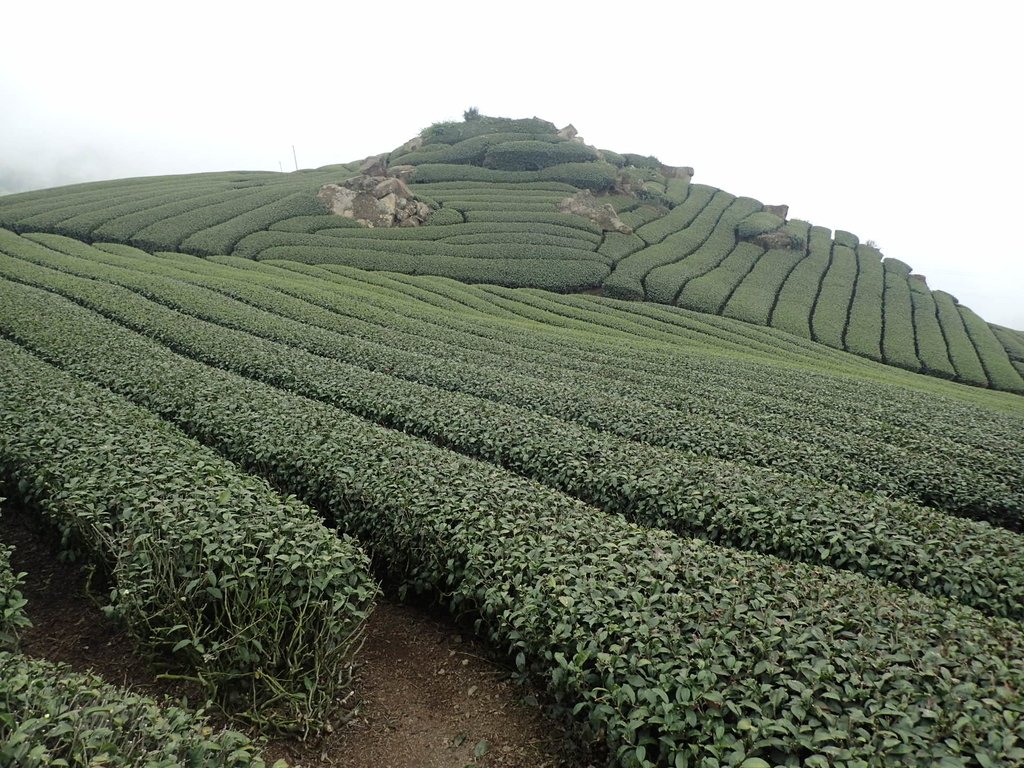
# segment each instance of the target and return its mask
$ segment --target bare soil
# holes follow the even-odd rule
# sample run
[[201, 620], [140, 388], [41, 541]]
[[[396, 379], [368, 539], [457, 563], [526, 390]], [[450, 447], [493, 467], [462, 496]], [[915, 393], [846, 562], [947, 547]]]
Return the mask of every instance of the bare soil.
[[[524, 704], [524, 699], [536, 701], [540, 695], [512, 681], [510, 670], [490, 659], [487, 649], [474, 638], [464, 636], [454, 623], [426, 608], [382, 600], [368, 623], [366, 641], [359, 658], [353, 716], [332, 733], [303, 741], [281, 738], [268, 741], [264, 750], [268, 765], [281, 758], [297, 768], [541, 768], [587, 768], [592, 762], [574, 749], [562, 724], [546, 718], [536, 704]], [[135, 652], [128, 633], [106, 618], [86, 589], [86, 574], [80, 565], [60, 562], [32, 516], [7, 505], [0, 519], [0, 541], [16, 547], [11, 559], [14, 570], [27, 572], [23, 589], [33, 627], [22, 634], [21, 648], [28, 655], [67, 663], [78, 671], [92, 670], [106, 680], [154, 696], [197, 701], [197, 692], [179, 684], [156, 680], [153, 668]]]

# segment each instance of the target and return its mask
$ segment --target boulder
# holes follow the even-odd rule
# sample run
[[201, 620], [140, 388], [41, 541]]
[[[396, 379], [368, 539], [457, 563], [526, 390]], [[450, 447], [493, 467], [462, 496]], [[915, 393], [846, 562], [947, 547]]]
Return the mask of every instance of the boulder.
[[389, 177], [378, 182], [373, 188], [373, 194], [379, 199], [390, 194], [400, 198], [404, 198], [408, 199], [413, 197], [412, 193], [409, 189], [405, 182], [398, 178]]
[[357, 194], [357, 191], [336, 184], [327, 184], [322, 186], [316, 197], [334, 214], [353, 218], [352, 204]]
[[386, 154], [380, 154], [382, 155], [372, 156], [363, 161], [359, 168], [359, 174], [366, 176], [383, 176], [386, 174], [387, 164]]
[[424, 137], [421, 135], [417, 135], [395, 150], [392, 154], [397, 156], [415, 151], [421, 148], [424, 144]]
[[630, 234], [634, 231], [620, 219], [612, 206], [608, 203], [600, 204], [590, 190], [584, 190], [570, 197], [565, 198], [558, 203], [558, 210], [562, 212], [582, 216], [595, 222], [604, 231], [613, 231], [625, 234]]
[[765, 205], [763, 209], [765, 211], [773, 214], [784, 220], [787, 219], [789, 210], [788, 205], [782, 204], [777, 205]]
[[694, 173], [694, 169], [691, 167], [680, 167], [670, 166], [662, 164], [658, 170], [667, 178], [674, 178], [689, 179], [693, 177]]
[[578, 135], [578, 130], [571, 124], [569, 124], [558, 131], [557, 136], [564, 139], [575, 139]]
[[388, 176], [397, 178], [407, 183], [412, 180], [416, 172], [416, 167], [412, 165], [406, 165], [402, 165], [390, 166], [387, 170], [387, 174]]
[[352, 218], [367, 227], [420, 226], [433, 211], [426, 203], [416, 200], [413, 193], [402, 179], [388, 176], [358, 175], [345, 180], [339, 184], [326, 184], [319, 190], [318, 197], [332, 213]]
[[773, 231], [761, 233], [750, 239], [749, 242], [753, 243], [767, 250], [794, 249], [798, 246], [796, 239], [789, 232], [784, 229], [778, 229]]

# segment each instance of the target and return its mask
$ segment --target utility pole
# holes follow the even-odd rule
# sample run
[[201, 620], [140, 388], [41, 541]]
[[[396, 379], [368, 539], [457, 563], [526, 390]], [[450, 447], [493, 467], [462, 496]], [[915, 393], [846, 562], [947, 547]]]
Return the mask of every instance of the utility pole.
[[279, 170], [282, 174], [283, 173], [283, 169], [281, 161], [279, 159]]
[[295, 166], [295, 170], [297, 171], [298, 170], [297, 157], [295, 151], [295, 145], [292, 145], [293, 154], [293, 158]]

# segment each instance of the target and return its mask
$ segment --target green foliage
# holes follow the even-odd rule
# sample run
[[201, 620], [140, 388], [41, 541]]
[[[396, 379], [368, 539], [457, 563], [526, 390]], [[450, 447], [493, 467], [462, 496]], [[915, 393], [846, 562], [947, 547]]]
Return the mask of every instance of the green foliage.
[[275, 231], [305, 233], [315, 233], [325, 229], [340, 228], [364, 228], [354, 220], [343, 216], [319, 213], [315, 215], [302, 215], [280, 219], [269, 225], [268, 230]]
[[643, 156], [633, 153], [625, 153], [623, 156], [628, 165], [638, 168], [646, 168], [659, 171], [661, 167], [660, 161], [655, 156]]
[[[656, 268], [681, 260], [698, 248], [713, 232], [721, 216], [736, 198], [722, 191], [715, 193], [713, 198], [704, 199], [696, 189], [695, 194], [683, 204], [661, 219], [637, 230], [637, 235], [650, 244], [651, 230], [666, 219], [673, 218], [669, 233], [655, 245], [639, 251], [617, 263], [615, 270], [605, 282], [606, 291], [615, 298], [641, 299], [646, 297], [646, 278]], [[665, 231], [664, 227], [657, 227], [658, 232]], [[680, 216], [675, 213], [684, 209]]]
[[646, 246], [643, 240], [635, 234], [628, 235], [616, 232], [608, 232], [597, 252], [607, 258], [611, 264], [616, 264], [630, 255], [642, 249]]
[[[983, 754], [992, 762], [1019, 760], [1019, 726], [1003, 713], [1020, 708], [1022, 631], [1007, 622], [990, 621], [973, 611], [881, 585], [862, 576], [777, 560], [630, 524], [526, 480], [316, 401], [364, 395], [388, 410], [390, 423], [433, 413], [454, 440], [478, 414], [472, 410], [456, 424], [460, 411], [434, 396], [434, 408], [400, 409], [391, 396], [410, 391], [407, 381], [374, 394], [351, 382], [357, 367], [335, 368], [325, 357], [302, 356], [266, 342], [238, 344], [248, 336], [181, 318], [155, 304], [135, 318], [139, 323], [176, 322], [163, 337], [191, 355], [216, 358], [222, 365], [277, 382], [272, 387], [179, 357], [144, 336], [123, 331], [85, 349], [81, 342], [101, 326], [70, 304], [48, 319], [66, 318], [59, 326], [41, 324], [50, 350], [83, 375], [101, 376], [248, 467], [332, 513], [342, 529], [359, 534], [395, 582], [443, 596], [451, 609], [476, 620], [478, 629], [524, 672], [547, 684], [551, 695], [606, 737], [613, 752], [635, 755], [641, 746], [646, 766], [675, 763], [677, 754], [702, 760], [743, 749], [744, 759], [848, 751], [851, 760], [897, 760], [910, 765], [932, 765], [956, 754]], [[589, 465], [603, 466], [601, 453], [562, 464], [568, 483]], [[976, 727], [952, 731], [927, 712], [969, 717]], [[751, 732], [772, 722], [790, 726], [755, 740]], [[110, 307], [134, 314], [128, 291]], [[670, 484], [676, 473], [655, 471], [647, 481]], [[315, 388], [316, 400], [293, 395], [294, 387]], [[41, 293], [37, 310], [63, 303]], [[637, 702], [647, 702], [648, 715], [635, 718]], [[899, 702], [898, 714], [885, 715], [886, 702]], [[613, 476], [619, 465], [613, 456], [606, 467]]]
[[920, 370], [921, 364], [916, 352], [916, 344], [909, 284], [910, 267], [904, 263], [887, 257], [883, 260], [884, 276], [883, 329], [882, 345], [883, 358], [886, 363], [915, 371]]
[[759, 325], [767, 325], [784, 284], [792, 271], [804, 256], [803, 252], [787, 248], [767, 250], [758, 260], [752, 269], [732, 294], [723, 311], [723, 315]]
[[204, 716], [173, 706], [162, 706], [152, 699], [112, 687], [95, 675], [74, 673], [65, 666], [0, 650], [0, 764], [25, 768], [44, 768], [51, 766], [130, 768], [137, 766], [192, 766], [206, 768], [262, 768], [265, 764], [247, 738], [239, 733], [211, 728]]
[[[693, 232], [687, 231], [697, 247], [684, 246], [678, 249], [679, 258], [672, 263], [655, 268], [645, 278], [647, 298], [664, 303], [674, 303], [682, 290], [689, 281], [710, 272], [726, 258], [736, 245], [734, 232], [738, 222], [744, 219], [751, 211], [756, 211], [762, 204], [750, 198], [735, 198], [722, 213], [711, 230], [706, 232], [695, 227]], [[680, 235], [670, 238], [676, 248], [682, 245]]]
[[956, 371], [958, 380], [980, 386], [985, 386], [987, 378], [976, 350], [967, 332], [955, 298], [943, 291], [932, 291], [936, 306], [939, 322], [946, 340], [950, 359]]
[[811, 318], [812, 339], [842, 350], [850, 304], [853, 294], [858, 268], [856, 253], [852, 248], [843, 245], [837, 240], [832, 247], [830, 264], [823, 278]]
[[812, 338], [810, 322], [818, 292], [830, 263], [832, 243], [830, 229], [815, 226], [809, 229], [807, 255], [796, 264], [780, 290], [779, 296], [769, 319], [769, 325], [805, 338]]
[[858, 245], [856, 249], [858, 264], [857, 278], [847, 330], [844, 340], [846, 348], [851, 352], [873, 360], [881, 361], [882, 319], [885, 279], [881, 253], [877, 249], [864, 245]]
[[735, 226], [736, 236], [740, 239], [750, 239], [764, 233], [773, 232], [782, 227], [785, 222], [780, 216], [764, 211], [758, 210], [748, 215]]
[[595, 150], [581, 143], [569, 141], [557, 143], [532, 140], [501, 143], [490, 147], [483, 158], [483, 166], [490, 168], [511, 171], [538, 171], [554, 165], [569, 163], [579, 163], [598, 160], [598, 155]]
[[[282, 220], [294, 220], [299, 217], [323, 215], [323, 205], [311, 194], [304, 192], [296, 192], [240, 214], [224, 222], [196, 232], [183, 240], [179, 245], [180, 250], [202, 256], [229, 253], [238, 241], [250, 233], [268, 228]], [[158, 241], [157, 247], [162, 247]]]
[[626, 164], [626, 160], [624, 156], [610, 150], [598, 150], [599, 158], [613, 165], [617, 168], [623, 168]]
[[[25, 574], [12, 572], [9, 557], [12, 549], [0, 542], [0, 652], [17, 647], [18, 632], [32, 625], [23, 611], [27, 602], [19, 589]], [[0, 507], [5, 499], [0, 497]]]
[[936, 306], [931, 293], [923, 279], [913, 278], [909, 282], [918, 354], [922, 364], [924, 372], [945, 378], [954, 378], [956, 373], [949, 358], [945, 340], [938, 319]]
[[430, 226], [439, 226], [459, 224], [464, 223], [464, 216], [460, 211], [454, 208], [446, 207], [441, 207], [433, 212], [428, 218], [425, 223]]
[[[690, 185], [689, 193], [684, 202], [671, 210], [668, 214], [649, 223], [637, 229], [637, 234], [651, 245], [659, 243], [671, 234], [689, 227], [696, 217], [712, 200], [720, 191], [704, 185]], [[734, 196], [729, 195], [730, 199]]]
[[728, 300], [765, 251], [752, 243], [737, 243], [725, 259], [712, 270], [687, 282], [680, 291], [675, 303], [683, 307], [701, 312], [720, 314]]
[[149, 414], [72, 379], [4, 341], [0, 453], [0, 473], [26, 504], [42, 512], [61, 532], [66, 545], [82, 550], [112, 573], [111, 606], [146, 646], [175, 655], [217, 699], [249, 718], [283, 728], [318, 727], [335, 707], [335, 699], [348, 683], [343, 673], [375, 592], [364, 557], [351, 540], [340, 540], [324, 529], [313, 513], [292, 499], [283, 499]]
[[961, 304], [957, 308], [963, 320], [965, 330], [976, 350], [990, 386], [1007, 391], [1020, 392], [1024, 393], [1024, 381], [1011, 364], [1005, 350], [993, 333], [991, 328], [973, 311]]
[[492, 133], [539, 134], [556, 134], [557, 130], [553, 123], [535, 118], [515, 119], [494, 117], [480, 115], [472, 120], [463, 122], [436, 122], [421, 133], [427, 145], [438, 143], [451, 144], [474, 137]]
[[834, 237], [836, 244], [850, 249], [856, 249], [859, 244], [859, 238], [852, 233], [842, 230], [836, 230]]

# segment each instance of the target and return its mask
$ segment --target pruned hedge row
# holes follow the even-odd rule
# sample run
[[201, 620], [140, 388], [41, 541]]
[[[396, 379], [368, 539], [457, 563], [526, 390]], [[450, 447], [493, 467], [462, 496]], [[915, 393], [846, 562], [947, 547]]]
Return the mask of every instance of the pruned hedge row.
[[432, 212], [425, 223], [430, 226], [443, 226], [461, 224], [465, 221], [464, 214], [453, 207], [442, 207]]
[[[424, 163], [464, 164], [481, 165], [489, 149], [495, 145], [524, 139], [524, 133], [502, 132], [504, 133], [489, 133], [462, 140], [452, 144], [438, 143], [426, 144], [418, 150], [390, 156], [389, 165], [418, 165]], [[529, 135], [530, 140], [552, 144], [566, 141], [553, 134], [534, 133]]]
[[988, 380], [977, 352], [967, 332], [956, 301], [950, 294], [942, 291], [932, 291], [940, 321], [946, 341], [950, 359], [956, 371], [958, 380], [979, 386], [985, 386]]
[[[611, 297], [626, 299], [642, 299], [647, 297], [646, 277], [656, 268], [681, 260], [698, 248], [713, 232], [721, 217], [736, 198], [726, 192], [715, 192], [714, 198], [698, 209], [692, 219], [688, 220], [684, 226], [669, 234], [655, 245], [650, 246], [618, 262], [615, 270], [605, 283], [605, 289]], [[645, 230], [652, 225], [648, 225], [637, 230], [637, 235], [646, 240]], [[688, 204], [684, 204], [663, 218], [667, 219]], [[682, 225], [682, 220], [676, 220], [675, 226]]]
[[335, 537], [308, 508], [293, 499], [282, 499], [263, 482], [248, 476], [145, 411], [63, 374], [4, 340], [1, 360], [0, 475], [23, 504], [44, 514], [61, 532], [66, 546], [82, 551], [112, 574], [111, 605], [140, 642], [188, 667], [211, 695], [238, 716], [286, 729], [318, 727], [332, 714], [349, 681], [345, 673], [376, 591], [365, 557], [352, 541]]
[[997, 339], [1005, 350], [1011, 361], [1018, 362], [1024, 361], [1024, 333], [1000, 326], [990, 324], [990, 327]]
[[204, 716], [175, 706], [160, 705], [154, 699], [112, 687], [95, 675], [72, 672], [68, 667], [0, 650], [0, 764], [20, 768], [49, 768], [53, 766], [103, 766], [111, 768], [190, 766], [206, 768], [264, 768], [265, 764], [251, 741], [241, 733], [212, 728]]
[[[629, 414], [623, 404], [640, 402], [626, 392], [621, 404], [610, 398], [545, 386], [531, 378], [507, 374], [502, 368], [447, 361], [425, 349], [411, 353], [360, 341], [250, 307], [251, 303], [284, 307], [329, 325], [330, 318], [299, 301], [237, 286], [236, 291], [246, 304], [235, 304], [214, 293], [150, 275], [151, 290], [164, 302], [229, 327], [242, 328], [296, 349], [279, 348], [260, 339], [184, 318], [111, 286], [104, 290], [72, 278], [51, 278], [50, 285], [210, 363], [241, 373], [251, 361], [262, 360], [257, 377], [332, 403], [363, 416], [505, 466], [602, 507], [687, 535], [702, 535], [735, 546], [855, 570], [941, 596], [950, 596], [990, 612], [1024, 619], [1024, 568], [1017, 536], [971, 522], [946, 519], [942, 514], [880, 500], [813, 482], [721, 462], [688, 459], [682, 454], [634, 444], [558, 420], [627, 425]], [[312, 352], [408, 379], [403, 382], [306, 353]], [[644, 405], [636, 415], [638, 424], [652, 424], [660, 414]], [[25, 309], [60, 324], [43, 306], [25, 304]], [[779, 447], [762, 438], [756, 450], [779, 452]], [[679, 429], [676, 423], [667, 423], [669, 434]], [[672, 420], [671, 412], [663, 412], [661, 421]], [[852, 481], [858, 468], [849, 466]], [[441, 411], [430, 404], [445, 402]]]
[[677, 305], [700, 312], [720, 314], [728, 300], [764, 253], [764, 249], [748, 241], [737, 244], [723, 261], [709, 272], [691, 280], [684, 285], [675, 301]]
[[552, 224], [571, 228], [589, 233], [599, 242], [601, 235], [601, 230], [592, 220], [573, 214], [557, 212], [546, 213], [529, 211], [485, 210], [470, 210], [465, 212], [466, 223], [494, 222], [509, 223]]
[[[884, 482], [891, 487], [913, 488], [914, 497], [926, 499], [945, 508], [952, 505], [968, 514], [985, 514], [984, 509], [995, 510], [1002, 504], [998, 499], [1005, 498], [1005, 492], [979, 481], [969, 473], [961, 477], [956, 473], [950, 473], [947, 467], [960, 467], [959, 472], [969, 466], [978, 466], [976, 457], [968, 460], [962, 455], [959, 447], [947, 455], [937, 451], [934, 441], [925, 449], [914, 439], [904, 443], [914, 451], [914, 457], [894, 455], [888, 446], [854, 448], [853, 444], [844, 449], [843, 458], [836, 456], [836, 464], [821, 465], [822, 458], [836, 451], [837, 436], [827, 431], [819, 436], [820, 446], [807, 452], [801, 451], [794, 455], [794, 466], [805, 472], [812, 467], [817, 471], [825, 471], [828, 478], [848, 483], [855, 476], [850, 460], [863, 463], [867, 457], [869, 464], [875, 467], [874, 474], [864, 475], [859, 481], [866, 488], [878, 488], [882, 482], [877, 472], [882, 469], [884, 474], [894, 478], [893, 469], [902, 468], [898, 486], [891, 486], [892, 479]], [[694, 425], [676, 422], [666, 433], [666, 437], [678, 442], [685, 433], [691, 437], [679, 445], [688, 450], [708, 451], [712, 447], [724, 458], [734, 457], [736, 451], [748, 442], [721, 430], [723, 423], [709, 413], [713, 420], [694, 431]], [[801, 349], [801, 345], [790, 337], [777, 335], [745, 325], [722, 319], [713, 322], [729, 328], [743, 330], [741, 335], [728, 331], [722, 338], [722, 342], [734, 337], [732, 348], [739, 352], [749, 352], [755, 347], [764, 347], [764, 351], [773, 358]], [[621, 327], [629, 333], [641, 335], [646, 338], [663, 338], [676, 346], [680, 340], [677, 334], [678, 322], [686, 318], [680, 314], [649, 305], [626, 304], [615, 307], [617, 313], [633, 314], [643, 309], [656, 310], [659, 322], [671, 321], [671, 333], [655, 332], [650, 322], [627, 323]], [[1019, 444], [1019, 437], [1000, 443], [995, 426], [990, 425], [984, 430], [984, 436], [967, 433], [947, 422], [947, 426], [935, 432], [935, 437], [946, 439], [947, 434], [958, 434], [957, 444], [951, 443], [949, 447], [959, 446], [959, 441], [968, 440], [981, 447], [1006, 445], [1011, 454], [1016, 455], [1019, 451], [1008, 447]], [[638, 424], [662, 423], [666, 417], [663, 413], [653, 412], [647, 417], [636, 413], [636, 405], [632, 405], [611, 421], [611, 428], [618, 429], [634, 421]], [[849, 432], [881, 437], [888, 441], [894, 433], [886, 429], [865, 432], [862, 428], [864, 416], [871, 416], [869, 411], [853, 422], [841, 426], [839, 434], [844, 435]], [[769, 458], [772, 462], [793, 453], [795, 446], [781, 447], [776, 450], [742, 454], [747, 461], [762, 462]], [[823, 350], [815, 345], [804, 345], [802, 364], [817, 365]], [[350, 314], [355, 306], [350, 302], [335, 303], [329, 293], [317, 293], [319, 302], [327, 302], [338, 311]], [[914, 434], [936, 417], [936, 411], [930, 408], [928, 414], [921, 414], [912, 421]], [[394, 282], [389, 278], [346, 270], [345, 275], [359, 274], [361, 282], [372, 281], [376, 284]], [[585, 323], [579, 324], [581, 328], [593, 328], [593, 322], [603, 325], [607, 322], [605, 314], [590, 311], [586, 318], [591, 325]], [[529, 296], [531, 302], [539, 302], [539, 297], [519, 292], [510, 294], [515, 300], [509, 307], [522, 307], [522, 299]], [[770, 435], [789, 433], [786, 424], [769, 424], [764, 427]], [[703, 318], [697, 325], [702, 333], [717, 332], [710, 323], [714, 318]], [[845, 368], [854, 361], [837, 354], [829, 364]], [[904, 400], [899, 410], [885, 409], [891, 418], [903, 419], [903, 410], [910, 405]], [[546, 303], [562, 312], [561, 305], [570, 299], [550, 296]], [[393, 325], [396, 319], [393, 311], [374, 322]], [[56, 254], [45, 250], [39, 257], [43, 263], [53, 263]], [[744, 420], [749, 420], [752, 412], [763, 412], [761, 405], [750, 408], [743, 408]], [[834, 412], [834, 405], [826, 405], [819, 409], [817, 418]], [[136, 264], [145, 254], [129, 253], [128, 265]], [[679, 385], [673, 377], [658, 384], [655, 391], [661, 392], [668, 383]], [[992, 477], [1005, 477], [1013, 469], [998, 469]], [[159, 267], [161, 260], [153, 261], [151, 257], [145, 257], [149, 262], [147, 270]], [[227, 262], [244, 267], [252, 266], [249, 262], [231, 259]], [[736, 419], [737, 409], [729, 409], [724, 412], [730, 420]], [[929, 464], [935, 464], [927, 472], [923, 471], [923, 457], [927, 457]], [[976, 411], [967, 417], [973, 424], [981, 417]], [[270, 278], [276, 285], [281, 278], [280, 270], [273, 268], [277, 276]], [[883, 408], [887, 400], [875, 400], [873, 408]], [[644, 439], [650, 439], [649, 427], [645, 427], [636, 434], [645, 434]], [[474, 336], [482, 331], [477, 320], [472, 326]], [[641, 351], [632, 345], [630, 355], [634, 360]], [[606, 406], [595, 404], [593, 411], [600, 412], [607, 410]], [[404, 305], [399, 314], [404, 317], [412, 309]], [[534, 371], [543, 374], [552, 369], [546, 365]], [[432, 324], [439, 319], [432, 316], [422, 318]], [[766, 438], [751, 436], [751, 445]], [[63, 250], [64, 246], [57, 237], [54, 246]], [[687, 404], [686, 409], [692, 416], [694, 404]], [[524, 341], [519, 338], [512, 347], [519, 348]], [[738, 385], [730, 377], [730, 392]], [[477, 303], [477, 309], [486, 310], [487, 304]], [[333, 278], [333, 275], [313, 270], [319, 275]], [[762, 371], [752, 375], [763, 378], [767, 373]], [[715, 428], [714, 435], [706, 431], [712, 424]], [[295, 270], [300, 265], [289, 263], [290, 269]], [[205, 270], [205, 262], [194, 262]], [[692, 368], [693, 362], [688, 360], [685, 367]], [[371, 294], [364, 299], [374, 301], [375, 297]], [[251, 274], [246, 279], [254, 279], [259, 275]], [[786, 339], [785, 351], [779, 346]], [[991, 460], [983, 459], [981, 467]], [[767, 339], [771, 340], [767, 346], [762, 343]], [[573, 354], [580, 354], [575, 346]], [[778, 406], [768, 406], [772, 411]], [[744, 379], [750, 374], [739, 375]], [[905, 469], [913, 470], [906, 475]], [[707, 392], [702, 397], [706, 402]], [[373, 333], [380, 334], [379, 328]], [[346, 284], [351, 287], [351, 279]], [[826, 470], [826, 465], [833, 469]]]
[[[679, 252], [680, 258], [671, 263], [657, 267], [649, 272], [644, 281], [647, 298], [665, 304], [675, 303], [680, 293], [690, 280], [710, 272], [724, 260], [736, 245], [735, 229], [742, 220], [752, 212], [760, 209], [763, 204], [751, 198], [738, 197], [732, 201], [696, 248], [681, 248]], [[678, 234], [670, 239], [674, 247], [678, 246], [682, 238]], [[687, 231], [698, 237], [703, 233], [695, 226]]]
[[[323, 205], [309, 192], [296, 192], [240, 214], [226, 221], [193, 233], [178, 244], [179, 250], [201, 256], [207, 256], [229, 253], [238, 241], [247, 235], [267, 228], [281, 220], [294, 220], [298, 217], [315, 216], [322, 215]], [[162, 246], [158, 245], [154, 250], [158, 250]]]
[[719, 195], [720, 190], [703, 185], [690, 185], [689, 193], [686, 199], [664, 216], [654, 220], [638, 228], [635, 232], [650, 245], [659, 243], [671, 234], [686, 229], [715, 197]]
[[990, 386], [1003, 390], [1024, 393], [1024, 381], [1011, 364], [1005, 350], [993, 333], [991, 328], [975, 313], [966, 306], [958, 305], [957, 309], [962, 318], [965, 330], [976, 350]]
[[804, 257], [804, 252], [787, 249], [769, 249], [758, 260], [754, 267], [733, 293], [722, 312], [726, 316], [761, 325], [767, 325], [783, 285], [794, 268]]
[[[599, 160], [598, 154], [593, 148], [581, 143], [569, 141], [555, 143], [535, 140], [524, 140], [501, 143], [493, 145], [487, 150], [482, 162], [484, 167], [509, 171], [537, 171], [560, 164], [595, 162]], [[605, 162], [610, 167], [615, 167]]]
[[750, 239], [759, 235], [775, 231], [782, 227], [785, 222], [782, 218], [772, 213], [761, 210], [759, 205], [757, 210], [751, 213], [736, 224], [735, 229], [736, 237], [740, 239]]
[[612, 188], [616, 182], [618, 169], [606, 162], [597, 161], [559, 164], [536, 171], [514, 171], [498, 170], [476, 166], [427, 163], [418, 166], [414, 179], [418, 185], [440, 182], [462, 181], [507, 182], [521, 183], [543, 181], [552, 181], [566, 183], [578, 188], [599, 192]]
[[780, 290], [779, 297], [769, 319], [769, 325], [805, 338], [812, 338], [810, 324], [816, 297], [830, 262], [832, 245], [831, 230], [824, 227], [814, 226], [809, 230], [807, 255], [799, 261], [790, 273]]
[[630, 255], [646, 247], [646, 243], [634, 233], [628, 235], [617, 232], [609, 232], [605, 236], [603, 241], [597, 251], [614, 265]]
[[476, 618], [476, 628], [608, 743], [621, 766], [700, 765], [727, 755], [736, 764], [815, 764], [834, 757], [852, 764], [883, 760], [930, 767], [965, 753], [995, 764], [1024, 760], [1020, 664], [1024, 641], [1019, 627], [850, 574], [785, 562], [637, 527], [525, 480], [295, 395], [178, 358], [169, 365], [138, 366], [139, 350], [156, 346], [142, 337], [108, 336], [111, 325], [75, 319], [68, 327], [88, 332], [95, 355], [83, 355], [51, 328], [52, 354], [72, 355], [76, 365], [103, 367], [106, 381], [242, 463], [334, 514], [338, 525], [360, 536], [393, 578], [416, 591], [431, 591], [457, 612]]
[[367, 270], [394, 271], [412, 275], [435, 275], [471, 283], [490, 283], [512, 287], [534, 287], [559, 292], [578, 291], [598, 287], [611, 270], [603, 261], [592, 259], [560, 259], [555, 261], [530, 257], [510, 259], [499, 257], [484, 258], [443, 255], [409, 255], [335, 247], [311, 246], [268, 247], [258, 256], [262, 260], [284, 260], [312, 264], [341, 264]]
[[920, 361], [917, 355], [909, 283], [909, 266], [895, 259], [887, 258], [882, 261], [884, 272], [883, 332], [882, 343], [883, 358], [886, 363], [913, 371], [919, 371], [921, 367]]
[[857, 280], [845, 339], [846, 348], [853, 353], [877, 361], [882, 361], [882, 332], [885, 279], [881, 253], [875, 248], [864, 245], [858, 245], [856, 252], [858, 264]]
[[812, 339], [837, 349], [844, 349], [843, 339], [847, 323], [849, 306], [852, 298], [856, 280], [858, 267], [855, 251], [837, 241], [833, 244], [829, 266], [823, 277], [811, 318]]
[[950, 361], [944, 337], [938, 319], [937, 310], [931, 292], [923, 280], [911, 277], [909, 284], [918, 353], [924, 372], [945, 378], [954, 378], [957, 374]]
[[353, 219], [337, 215], [320, 213], [313, 215], [304, 215], [280, 219], [269, 226], [268, 230], [312, 234], [324, 229], [339, 228], [355, 228], [364, 229], [361, 225]]
[[426, 147], [438, 143], [451, 144], [478, 136], [497, 133], [554, 135], [558, 132], [554, 124], [536, 117], [517, 119], [499, 117], [481, 116], [474, 120], [459, 122], [437, 122], [421, 132]]

